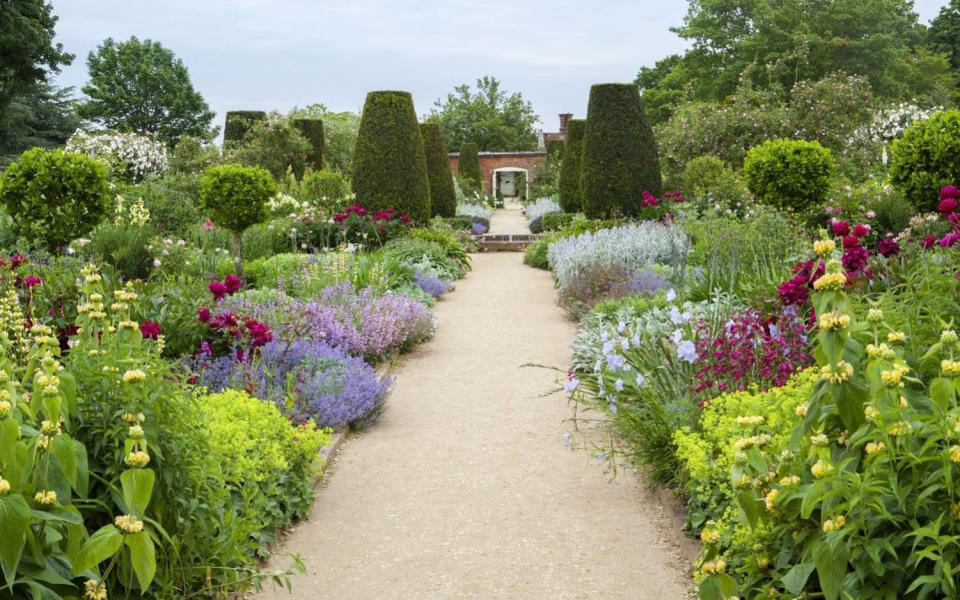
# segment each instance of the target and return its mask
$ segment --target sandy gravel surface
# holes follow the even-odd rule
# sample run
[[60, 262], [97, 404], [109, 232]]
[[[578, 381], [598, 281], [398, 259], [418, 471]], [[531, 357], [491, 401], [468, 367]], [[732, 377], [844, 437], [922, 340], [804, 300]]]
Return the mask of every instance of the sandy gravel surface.
[[[307, 561], [308, 575], [296, 578], [293, 599], [624, 599], [675, 600], [687, 597], [686, 564], [676, 551], [660, 506], [633, 476], [623, 471], [612, 482], [602, 463], [585, 451], [567, 449], [563, 437], [571, 410], [559, 389], [557, 372], [520, 366], [532, 362], [565, 368], [575, 328], [556, 305], [550, 274], [523, 266], [521, 253], [474, 255], [474, 269], [451, 296], [437, 305], [438, 334], [404, 361], [382, 418], [367, 432], [352, 436], [343, 448], [308, 520], [298, 525], [278, 551], [271, 569], [286, 566], [293, 551]], [[258, 598], [291, 598], [286, 592], [271, 591]]]
[[506, 200], [504, 208], [496, 210], [491, 220], [490, 233], [498, 235], [515, 234], [524, 234], [529, 235], [530, 231], [527, 225], [527, 220], [521, 211], [521, 204], [515, 200]]

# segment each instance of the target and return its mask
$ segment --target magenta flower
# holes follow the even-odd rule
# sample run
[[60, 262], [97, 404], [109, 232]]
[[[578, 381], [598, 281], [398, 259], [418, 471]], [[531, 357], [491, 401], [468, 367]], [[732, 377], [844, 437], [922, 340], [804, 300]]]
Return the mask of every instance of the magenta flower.
[[857, 224], [853, 229], [853, 235], [858, 238], [862, 238], [869, 234], [871, 230], [871, 226], [864, 224]]
[[841, 261], [844, 269], [851, 273], [856, 273], [862, 271], [867, 265], [869, 257], [869, 252], [862, 246], [858, 245], [847, 249], [842, 257]]
[[42, 279], [36, 276], [31, 275], [26, 277], [23, 281], [23, 287], [26, 289], [30, 289], [34, 287], [42, 284]]
[[887, 258], [898, 255], [901, 250], [900, 245], [895, 241], [891, 235], [884, 238], [878, 243], [878, 247], [877, 249], [878, 253]]
[[151, 321], [143, 321], [139, 326], [142, 336], [146, 339], [151, 339], [156, 340], [161, 334], [161, 328], [158, 323]]
[[950, 215], [957, 211], [958, 206], [958, 202], [956, 198], [952, 197], [948, 197], [941, 200], [938, 205], [938, 211], [945, 217]]
[[231, 295], [235, 293], [240, 290], [241, 286], [241, 281], [239, 277], [233, 274], [229, 274], [231, 275], [227, 275], [223, 282], [226, 289], [227, 294]]
[[850, 225], [847, 221], [839, 220], [833, 222], [832, 227], [835, 236], [847, 236], [850, 232]]
[[197, 317], [199, 322], [206, 323], [210, 322], [211, 316], [211, 312], [209, 308], [205, 307], [201, 307], [198, 311]]
[[213, 295], [216, 301], [222, 300], [228, 293], [228, 288], [223, 282], [219, 281], [213, 281], [208, 285], [208, 289]]
[[960, 198], [960, 189], [954, 186], [950, 185], [946, 185], [941, 188], [940, 195], [940, 200], [948, 199], [949, 198], [955, 199]]

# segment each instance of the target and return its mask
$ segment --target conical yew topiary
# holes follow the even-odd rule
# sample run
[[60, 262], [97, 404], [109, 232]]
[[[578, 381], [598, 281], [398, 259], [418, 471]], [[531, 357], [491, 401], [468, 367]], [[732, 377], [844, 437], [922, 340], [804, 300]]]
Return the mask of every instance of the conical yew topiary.
[[579, 119], [570, 119], [567, 124], [563, 159], [561, 165], [559, 183], [559, 201], [564, 212], [571, 213], [579, 212], [583, 210], [581, 183], [583, 138], [587, 120]]
[[606, 218], [624, 216], [637, 216], [640, 211], [643, 192], [647, 190], [659, 198], [662, 194], [662, 183], [657, 146], [651, 126], [647, 120], [637, 86], [630, 84], [598, 84], [591, 87], [583, 146], [582, 183], [584, 212], [588, 218]]
[[450, 169], [448, 153], [442, 135], [440, 125], [435, 123], [425, 123], [420, 125], [431, 195], [431, 212], [433, 216], [454, 217], [456, 212], [457, 202], [452, 173]]
[[461, 147], [458, 162], [458, 170], [457, 174], [460, 179], [472, 186], [468, 191], [475, 192], [480, 192], [482, 189], [482, 177], [478, 153], [478, 146], [474, 143], [464, 143]]
[[353, 168], [353, 188], [358, 202], [366, 208], [377, 210], [395, 209], [401, 213], [408, 213], [415, 221], [424, 222], [430, 218], [430, 189], [422, 141], [411, 93], [399, 91], [375, 91], [368, 94], [364, 106], [355, 149]]
[[[323, 123], [320, 119], [297, 118], [290, 121], [293, 126], [307, 141], [310, 145], [310, 150], [304, 165], [316, 171], [322, 170], [324, 162], [324, 147], [325, 143]], [[302, 177], [303, 173], [297, 173], [298, 178]]]
[[228, 111], [226, 114], [224, 130], [224, 142], [240, 142], [255, 122], [266, 120], [268, 115], [263, 111]]

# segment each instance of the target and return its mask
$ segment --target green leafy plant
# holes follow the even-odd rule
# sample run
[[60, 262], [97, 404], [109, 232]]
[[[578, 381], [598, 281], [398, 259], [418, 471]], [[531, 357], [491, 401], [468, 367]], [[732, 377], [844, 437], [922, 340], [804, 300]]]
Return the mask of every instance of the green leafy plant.
[[63, 248], [72, 240], [83, 236], [99, 223], [105, 214], [111, 197], [106, 166], [86, 155], [36, 148], [23, 153], [4, 173], [0, 182], [0, 202], [13, 218], [12, 227], [14, 232], [32, 243], [51, 251]]
[[751, 149], [747, 154], [744, 165], [744, 174], [749, 188], [759, 202], [778, 208], [790, 211], [804, 211], [823, 202], [829, 189], [831, 177], [836, 167], [831, 152], [816, 142], [780, 139], [766, 142]]
[[891, 144], [890, 181], [903, 193], [907, 200], [922, 210], [936, 210], [940, 189], [946, 185], [954, 185], [960, 178], [960, 164], [956, 158], [960, 153], [960, 111], [948, 110], [933, 115], [930, 119], [915, 123], [905, 131], [901, 137]]

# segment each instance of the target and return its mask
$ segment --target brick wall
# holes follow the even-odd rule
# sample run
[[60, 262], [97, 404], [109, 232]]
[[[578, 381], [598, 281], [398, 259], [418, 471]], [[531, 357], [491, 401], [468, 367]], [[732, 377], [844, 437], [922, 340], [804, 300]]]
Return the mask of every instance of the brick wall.
[[[483, 180], [483, 190], [485, 194], [492, 195], [492, 175], [495, 169], [510, 167], [528, 169], [528, 180], [532, 181], [546, 162], [546, 152], [518, 152], [512, 153], [502, 152], [480, 152], [479, 159]], [[451, 171], [456, 175], [458, 168], [459, 153], [449, 153], [449, 160]]]

